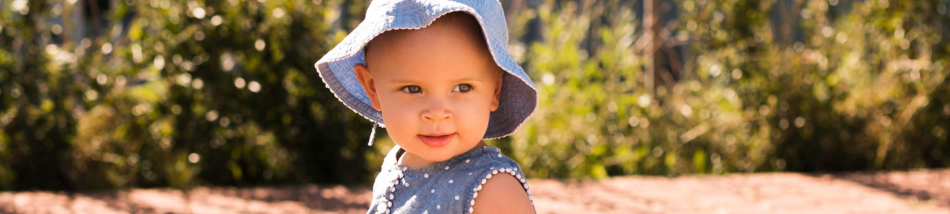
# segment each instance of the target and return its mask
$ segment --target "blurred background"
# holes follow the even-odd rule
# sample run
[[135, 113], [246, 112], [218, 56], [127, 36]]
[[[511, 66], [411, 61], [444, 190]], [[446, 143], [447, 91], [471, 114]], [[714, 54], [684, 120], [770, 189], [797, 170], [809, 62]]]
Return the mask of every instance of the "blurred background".
[[[950, 166], [950, 18], [948, 0], [605, 0], [599, 1], [503, 0], [510, 31], [510, 52], [537, 84], [541, 102], [535, 115], [512, 137], [489, 141], [521, 164], [528, 178], [591, 179], [625, 175], [719, 174], [784, 171], [817, 172], [904, 170]], [[148, 187], [242, 186], [320, 184], [370, 184], [392, 143], [382, 130], [375, 147], [366, 146], [372, 124], [343, 106], [326, 88], [312, 65], [362, 21], [369, 0], [63, 0], [0, 0], [0, 190], [91, 190]]]

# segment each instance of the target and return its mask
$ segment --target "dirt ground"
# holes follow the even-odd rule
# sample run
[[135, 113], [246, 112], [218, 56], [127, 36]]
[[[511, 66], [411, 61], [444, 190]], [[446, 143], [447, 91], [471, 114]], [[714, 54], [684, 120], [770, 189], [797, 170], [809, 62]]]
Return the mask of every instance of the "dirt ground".
[[[756, 174], [738, 174], [722, 176], [685, 176], [673, 178], [633, 176], [591, 181], [529, 180], [537, 213], [815, 213], [950, 213], [950, 169], [925, 171], [873, 173], [823, 174], [776, 173]], [[65, 192], [0, 192], [0, 213], [366, 213], [371, 193], [368, 186], [347, 187], [341, 186], [310, 186], [296, 187], [238, 188], [198, 188], [188, 191], [165, 189], [135, 189], [130, 191], [69, 193]]]

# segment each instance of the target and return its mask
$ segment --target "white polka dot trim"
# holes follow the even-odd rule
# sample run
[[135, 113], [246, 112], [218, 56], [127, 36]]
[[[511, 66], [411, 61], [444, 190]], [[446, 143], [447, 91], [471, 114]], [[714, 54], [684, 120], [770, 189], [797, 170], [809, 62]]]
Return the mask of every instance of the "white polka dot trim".
[[[377, 206], [377, 213], [390, 213], [392, 205], [392, 200], [394, 200], [394, 194], [396, 190], [395, 187], [400, 183], [399, 179], [402, 179], [402, 182], [405, 187], [409, 187], [409, 183], [405, 181], [403, 172], [408, 168], [402, 168], [401, 167], [402, 171], [396, 171], [398, 174], [391, 183], [388, 193], [388, 197], [384, 196], [380, 198], [380, 202]], [[387, 193], [382, 194], [387, 196]]]
[[[515, 177], [522, 185], [528, 196], [529, 200], [533, 206], [533, 200], [531, 196], [530, 190], [526, 182], [525, 178], [519, 173], [517, 173], [517, 168], [505, 168], [498, 170], [492, 170], [492, 172], [486, 175], [484, 179], [481, 180], [480, 184], [476, 186], [473, 190], [472, 198], [470, 202], [470, 206], [467, 213], [472, 213], [478, 193], [482, 188], [482, 187], [487, 181], [489, 179], [500, 172], [508, 173]], [[455, 197], [458, 199], [458, 196]], [[494, 167], [491, 168], [494, 169]]]

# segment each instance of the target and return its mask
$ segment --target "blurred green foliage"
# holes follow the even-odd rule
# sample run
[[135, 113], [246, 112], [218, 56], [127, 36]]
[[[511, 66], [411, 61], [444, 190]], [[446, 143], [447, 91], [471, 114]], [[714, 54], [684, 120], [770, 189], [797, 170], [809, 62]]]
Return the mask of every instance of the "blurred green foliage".
[[[358, 2], [285, 0], [281, 1], [176, 1], [163, 0], [111, 2], [111, 9], [99, 14], [111, 24], [96, 25], [77, 18], [89, 1], [20, 1], [10, 2], [12, 10], [3, 10], [0, 37], [0, 161], [0, 190], [19, 189], [104, 189], [134, 186], [167, 186], [186, 188], [195, 185], [246, 185], [314, 182], [323, 183], [361, 183], [370, 181], [372, 174], [366, 155], [380, 156], [365, 145], [369, 123], [348, 110], [326, 89], [312, 64], [357, 23], [337, 23], [338, 8], [366, 8]], [[73, 41], [70, 34], [82, 33], [84, 27], [102, 36], [83, 36]]]
[[871, 1], [840, 3], [836, 0], [783, 1], [731, 0], [681, 0], [672, 5], [680, 15], [657, 33], [663, 46], [686, 46], [687, 54], [681, 74], [657, 70], [659, 82], [653, 92], [646, 86], [645, 65], [652, 63], [651, 56], [638, 45], [648, 29], [638, 28], [633, 3], [621, 1], [572, 2], [549, 2], [534, 13], [521, 14], [520, 20], [538, 17], [544, 23], [543, 40], [525, 46], [522, 61], [540, 88], [541, 102], [539, 110], [509, 143], [514, 155], [532, 177], [583, 178], [633, 174], [676, 175], [691, 173], [723, 174], [731, 172], [877, 170], [908, 169], [950, 166], [950, 143], [947, 138], [950, 121], [950, 24], [946, 1]]
[[[539, 1], [504, 1], [511, 31], [511, 53], [536, 81], [541, 97], [538, 111], [513, 137], [492, 141], [520, 163], [530, 178], [591, 178], [635, 174], [674, 175], [698, 173], [915, 169], [950, 166], [950, 66], [950, 18], [945, 1], [855, 1], [845, 0], [769, 1], [745, 0]], [[315, 183], [369, 183], [392, 142], [383, 135], [375, 147], [365, 146], [371, 124], [345, 107], [328, 91], [311, 65], [361, 21], [368, 1], [346, 0], [175, 1], [169, 0], [111, 1], [109, 9], [85, 11], [90, 1], [3, 0], [0, 13], [0, 190], [53, 189], [104, 189], [163, 186], [186, 188], [196, 185], [250, 185]], [[643, 2], [652, 1], [677, 14], [657, 31], [643, 27]], [[651, 35], [655, 35], [666, 59], [683, 61], [657, 66], [658, 51], [651, 51]], [[647, 67], [669, 68], [650, 76]]]

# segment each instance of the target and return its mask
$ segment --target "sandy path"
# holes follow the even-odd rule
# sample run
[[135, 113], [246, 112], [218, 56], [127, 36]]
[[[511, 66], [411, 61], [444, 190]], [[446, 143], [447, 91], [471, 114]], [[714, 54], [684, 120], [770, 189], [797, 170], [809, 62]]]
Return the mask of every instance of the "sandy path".
[[[814, 175], [794, 173], [744, 174], [721, 176], [686, 176], [673, 178], [633, 176], [583, 182], [548, 180], [529, 180], [538, 213], [933, 213], [950, 214], [950, 169], [929, 171], [874, 173], [857, 173], [830, 175]], [[188, 191], [165, 189], [136, 189], [128, 191], [71, 193], [57, 192], [0, 192], [0, 213], [365, 213], [371, 193], [368, 187], [318, 186], [311, 185], [300, 187], [237, 188], [198, 188]]]

